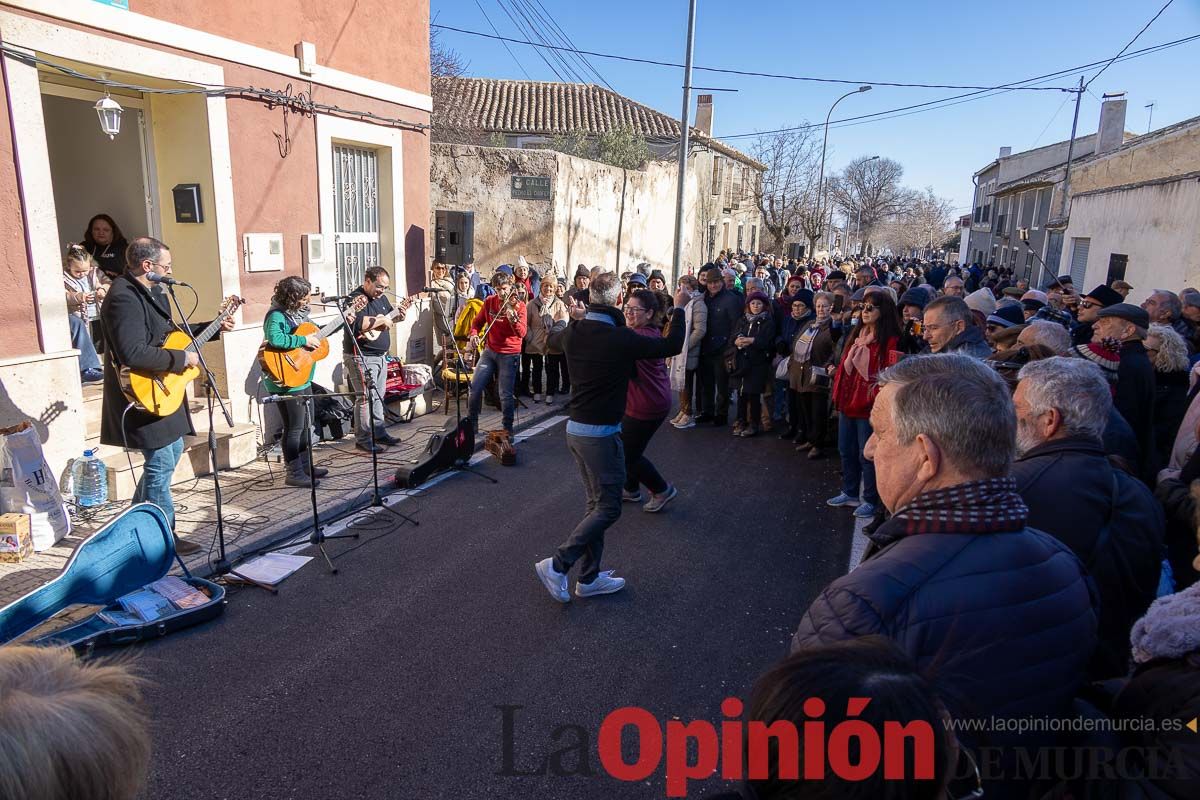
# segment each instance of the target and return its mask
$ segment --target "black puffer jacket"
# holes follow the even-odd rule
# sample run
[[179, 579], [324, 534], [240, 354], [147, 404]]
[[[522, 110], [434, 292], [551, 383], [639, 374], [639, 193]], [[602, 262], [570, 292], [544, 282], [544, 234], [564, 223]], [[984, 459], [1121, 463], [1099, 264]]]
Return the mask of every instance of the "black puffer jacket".
[[1012, 475], [1030, 511], [1028, 524], [1057, 538], [1078, 556], [1094, 579], [1101, 602], [1099, 618], [1099, 645], [1089, 669], [1090, 677], [1098, 680], [1126, 675], [1130, 664], [1129, 637], [1131, 628], [1155, 599], [1163, 556], [1165, 521], [1161, 506], [1141, 481], [1110, 465], [1100, 442], [1084, 437], [1071, 437], [1050, 441], [1032, 449], [1013, 464]]
[[[887, 543], [850, 573], [836, 580], [818, 595], [803, 617], [792, 643], [792, 650], [876, 633], [890, 637], [935, 681], [953, 717], [961, 719], [1052, 717], [1064, 714], [1081, 684], [1096, 641], [1095, 597], [1080, 561], [1063, 545], [1048, 535], [1029, 528], [1002, 533], [931, 533], [903, 536], [903, 521], [895, 517], [882, 525], [871, 538]], [[968, 746], [997, 745], [1012, 753], [1011, 745], [1039, 746], [1043, 739], [1003, 732], [958, 733]]]

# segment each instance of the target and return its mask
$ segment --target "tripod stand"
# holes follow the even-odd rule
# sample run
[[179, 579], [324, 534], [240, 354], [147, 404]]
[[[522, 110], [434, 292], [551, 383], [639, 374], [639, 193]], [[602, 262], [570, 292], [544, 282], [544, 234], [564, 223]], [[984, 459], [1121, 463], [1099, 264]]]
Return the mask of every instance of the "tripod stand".
[[[348, 326], [346, 336], [351, 343], [356, 362], [361, 367], [360, 376], [363, 386], [363, 400], [367, 404], [370, 430], [370, 447], [372, 463], [373, 492], [370, 507], [385, 510], [404, 521], [419, 525], [417, 520], [384, 504], [379, 482], [378, 462], [377, 421], [375, 415], [375, 399], [383, 407], [383, 397], [377, 384], [371, 377], [367, 366], [367, 362], [353, 329]], [[338, 311], [344, 316], [348, 313], [347, 308], [350, 301], [346, 296], [337, 300]], [[361, 424], [361, 416], [355, 421]], [[386, 382], [386, 367], [383, 375]]]
[[[231, 414], [217, 391], [213, 374], [209, 368], [200, 347], [193, 349], [197, 356], [204, 379], [207, 406], [208, 424], [207, 443], [213, 482], [218, 546], [218, 560], [211, 566], [215, 577], [231, 576], [245, 583], [276, 593], [276, 589], [247, 577], [237, 572], [227, 556], [224, 528], [223, 499], [219, 475], [219, 463], [215, 431], [214, 396], [219, 404], [228, 425], [232, 428], [234, 423]], [[190, 324], [177, 299], [173, 285], [167, 285], [169, 297], [186, 326]]]
[[[317, 480], [309, 476], [312, 526], [309, 536], [309, 544], [317, 547], [332, 574], [337, 574], [338, 570], [333, 564], [324, 547], [324, 542], [333, 539], [359, 538], [358, 532], [328, 534], [320, 521], [317, 497]], [[312, 422], [315, 418], [313, 401], [316, 396], [310, 392], [301, 394], [274, 395], [264, 399], [263, 403], [281, 403], [293, 399], [303, 399], [305, 404], [305, 417], [303, 421], [307, 429], [306, 450], [309, 465], [313, 464]], [[268, 553], [294, 547], [298, 544], [289, 536], [289, 541], [262, 549], [258, 553]], [[358, 397], [357, 393], [336, 393], [320, 396], [325, 397], [335, 396]], [[389, 508], [393, 512], [400, 516], [405, 516]]]

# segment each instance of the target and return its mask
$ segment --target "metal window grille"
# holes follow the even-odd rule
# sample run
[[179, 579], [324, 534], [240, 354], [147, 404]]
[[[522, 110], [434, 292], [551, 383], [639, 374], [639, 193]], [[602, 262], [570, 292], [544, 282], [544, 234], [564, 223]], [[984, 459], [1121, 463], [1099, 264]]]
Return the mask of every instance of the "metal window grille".
[[379, 179], [379, 162], [377, 151], [336, 144], [333, 148], [334, 169], [333, 202], [334, 214], [335, 254], [339, 294], [345, 294], [362, 284], [367, 268], [380, 265], [380, 224], [378, 199]]

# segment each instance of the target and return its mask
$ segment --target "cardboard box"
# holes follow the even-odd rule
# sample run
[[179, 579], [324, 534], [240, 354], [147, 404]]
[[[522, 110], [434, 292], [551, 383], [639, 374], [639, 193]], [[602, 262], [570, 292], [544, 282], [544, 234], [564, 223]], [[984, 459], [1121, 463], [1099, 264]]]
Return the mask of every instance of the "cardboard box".
[[0, 515], [0, 562], [22, 562], [33, 553], [33, 545], [29, 515], [20, 513], [5, 513]]

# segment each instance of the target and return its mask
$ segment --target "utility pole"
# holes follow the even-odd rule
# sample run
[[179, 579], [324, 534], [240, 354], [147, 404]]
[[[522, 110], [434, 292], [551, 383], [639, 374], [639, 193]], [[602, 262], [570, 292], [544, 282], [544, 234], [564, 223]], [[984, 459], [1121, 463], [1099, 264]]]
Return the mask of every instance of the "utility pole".
[[678, 180], [675, 236], [672, 273], [672, 287], [677, 282], [682, 272], [682, 254], [685, 218], [684, 210], [689, 144], [689, 119], [696, 12], [697, 0], [690, 0], [689, 7], [681, 120], [681, 130], [678, 160]]
[[1075, 90], [1076, 100], [1071, 136], [1069, 145], [1059, 212], [1060, 219], [1066, 216], [1067, 198], [1069, 194], [1071, 167], [1082, 95], [1084, 91], [1084, 78], [1081, 74], [1079, 81], [1079, 87]]

